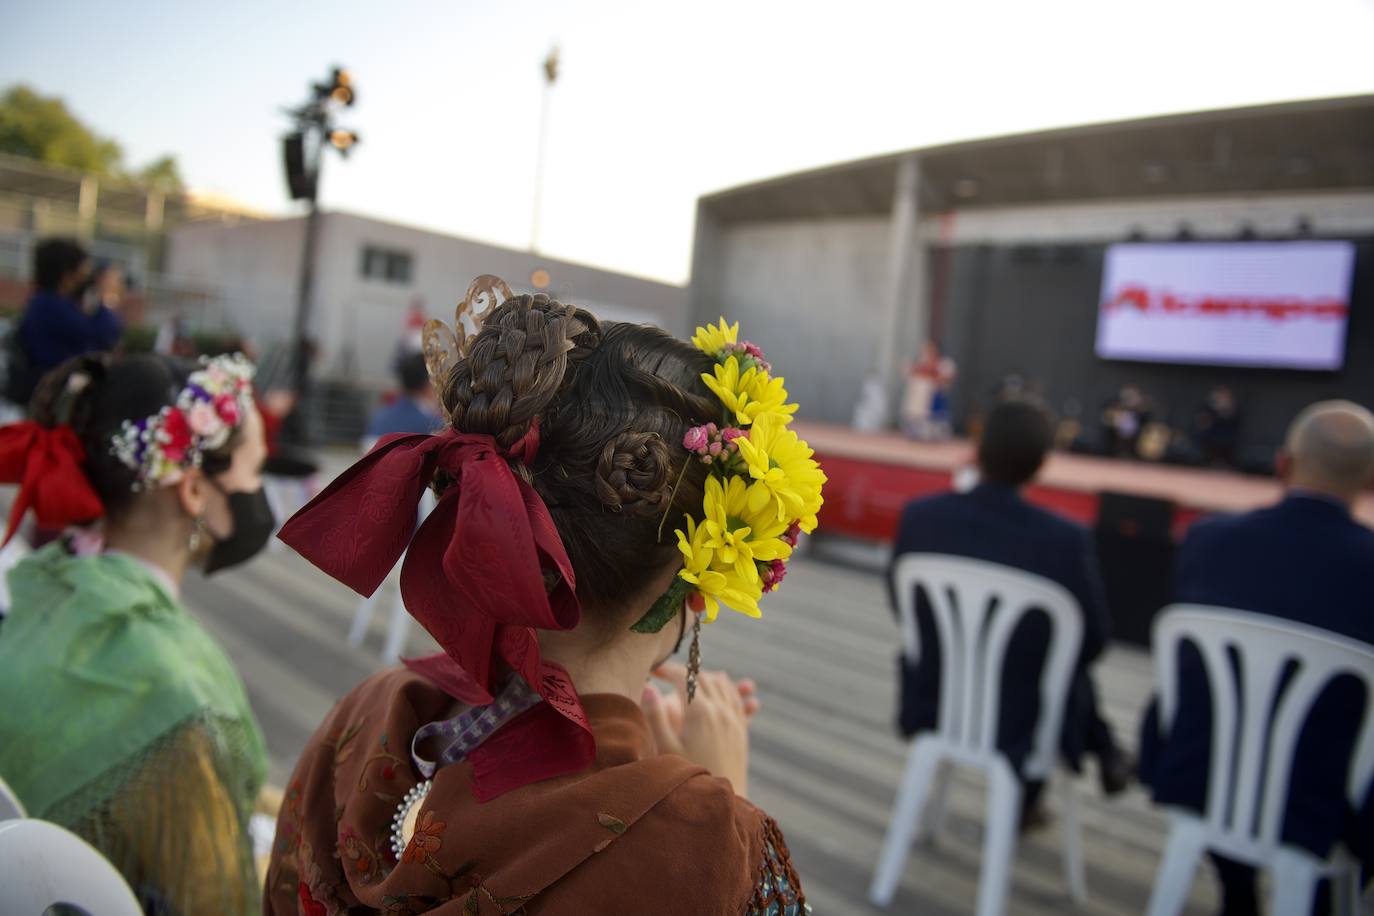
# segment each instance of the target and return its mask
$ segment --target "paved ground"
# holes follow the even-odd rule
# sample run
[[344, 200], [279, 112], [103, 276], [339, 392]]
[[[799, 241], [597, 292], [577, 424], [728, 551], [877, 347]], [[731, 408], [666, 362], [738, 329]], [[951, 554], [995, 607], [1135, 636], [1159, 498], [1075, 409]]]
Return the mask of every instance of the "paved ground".
[[[765, 705], [753, 730], [750, 796], [781, 822], [811, 901], [820, 915], [881, 913], [866, 903], [866, 892], [904, 758], [904, 746], [893, 733], [895, 631], [877, 575], [850, 566], [806, 558], [795, 562], [785, 590], [767, 600], [763, 622], [727, 617], [705, 630], [702, 650], [707, 664], [756, 678]], [[345, 637], [359, 599], [282, 548], [269, 553], [242, 570], [187, 583], [188, 603], [237, 662], [268, 738], [274, 783], [283, 784], [302, 745], [335, 700], [377, 667], [386, 614], [379, 613], [362, 649], [349, 648]], [[1084, 780], [1086, 854], [1090, 900], [1079, 907], [1069, 902], [1061, 878], [1058, 837], [1054, 828], [1025, 840], [1019, 850], [1008, 912], [1015, 914], [1139, 914], [1145, 907], [1165, 835], [1165, 822], [1137, 789], [1111, 802], [1102, 799], [1093, 780]], [[948, 832], [936, 846], [915, 849], [891, 913], [955, 914], [972, 912], [978, 878], [983, 796], [977, 778], [962, 774], [953, 784]], [[1102, 662], [1098, 676], [1107, 715], [1126, 744], [1133, 746], [1142, 705], [1150, 692], [1149, 660], [1134, 650], [1114, 650]], [[1214, 913], [1217, 899], [1210, 874], [1204, 867], [1195, 883], [1189, 914]], [[415, 655], [430, 648], [429, 638], [415, 627], [407, 651]]]

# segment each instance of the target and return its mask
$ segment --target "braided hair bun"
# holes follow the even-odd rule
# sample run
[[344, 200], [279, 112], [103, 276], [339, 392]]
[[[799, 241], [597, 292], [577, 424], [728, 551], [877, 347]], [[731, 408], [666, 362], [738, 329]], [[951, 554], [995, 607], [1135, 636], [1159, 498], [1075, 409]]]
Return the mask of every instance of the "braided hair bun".
[[590, 313], [540, 295], [515, 297], [502, 304], [486, 319], [465, 358], [455, 366], [444, 399], [452, 427], [466, 432], [491, 434], [504, 449], [512, 446], [527, 433], [533, 420], [543, 413], [565, 381], [569, 366], [587, 357], [600, 340], [601, 326]]
[[508, 299], [491, 314], [447, 378], [442, 397], [451, 424], [458, 432], [491, 434], [502, 448], [511, 448], [539, 421], [540, 446], [531, 466], [512, 464], [513, 470], [529, 481], [547, 506], [574, 568], [577, 593], [586, 614], [606, 613], [606, 626], [629, 626], [606, 610], [644, 602], [646, 589], [679, 559], [672, 530], [685, 526], [684, 510], [701, 506], [707, 469], [681, 445], [690, 426], [723, 421], [723, 407], [699, 379], [712, 362], [694, 347], [652, 326], [600, 321], [586, 311], [537, 294]]

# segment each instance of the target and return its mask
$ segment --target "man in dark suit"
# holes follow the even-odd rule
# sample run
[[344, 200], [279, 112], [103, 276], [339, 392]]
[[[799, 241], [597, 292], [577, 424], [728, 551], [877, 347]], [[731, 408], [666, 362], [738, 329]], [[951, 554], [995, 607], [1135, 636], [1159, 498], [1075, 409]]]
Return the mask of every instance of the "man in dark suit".
[[[1085, 751], [1100, 757], [1103, 788], [1111, 795], [1126, 788], [1133, 765], [1115, 744], [1109, 726], [1100, 717], [1088, 668], [1108, 643], [1109, 624], [1103, 588], [1091, 537], [1082, 527], [1026, 502], [1018, 491], [1038, 473], [1053, 440], [1053, 424], [1047, 411], [1034, 400], [1018, 399], [1000, 402], [987, 413], [977, 452], [981, 482], [968, 493], [948, 493], [914, 501], [903, 509], [892, 560], [911, 552], [945, 553], [992, 562], [1039, 575], [1062, 585], [1076, 597], [1084, 622], [1082, 647], [1068, 701], [1061, 744], [1065, 757], [1077, 768]], [[1032, 613], [1020, 623], [1012, 638], [1002, 678], [998, 746], [1019, 774], [1030, 749], [1039, 706], [1038, 684], [1050, 630], [1045, 616]], [[900, 730], [908, 737], [937, 725], [941, 661], [933, 618], [924, 593], [918, 590], [916, 611], [921, 656], [913, 667], [903, 654], [898, 657], [901, 687]], [[1041, 784], [1026, 784], [1027, 823], [1033, 823]]]
[[[1242, 515], [1210, 518], [1193, 525], [1182, 545], [1175, 568], [1174, 601], [1238, 609], [1284, 618], [1374, 645], [1374, 532], [1355, 521], [1351, 508], [1374, 476], [1374, 414], [1349, 401], [1328, 401], [1307, 407], [1293, 422], [1276, 463], [1287, 491], [1278, 504]], [[1374, 798], [1366, 799], [1363, 811], [1351, 811], [1345, 795], [1347, 765], [1364, 701], [1361, 690], [1352, 682], [1338, 680], [1318, 702], [1300, 735], [1282, 838], [1324, 857], [1338, 840], [1344, 840], [1368, 867], [1374, 862]], [[1211, 700], [1204, 669], [1196, 651], [1186, 645], [1180, 657], [1178, 713], [1169, 734], [1161, 737], [1153, 704], [1141, 728], [1142, 779], [1151, 785], [1157, 803], [1202, 811], [1205, 805], [1211, 730]], [[1257, 913], [1254, 873], [1250, 868], [1214, 855], [1228, 916]], [[1316, 909], [1326, 909], [1325, 892]]]

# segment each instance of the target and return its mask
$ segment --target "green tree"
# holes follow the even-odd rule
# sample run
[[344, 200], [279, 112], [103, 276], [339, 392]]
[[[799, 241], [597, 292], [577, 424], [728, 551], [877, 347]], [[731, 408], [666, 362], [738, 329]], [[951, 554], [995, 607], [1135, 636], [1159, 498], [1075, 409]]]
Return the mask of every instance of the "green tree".
[[125, 167], [123, 150], [113, 139], [102, 136], [81, 122], [68, 108], [60, 97], [42, 95], [28, 85], [16, 84], [0, 95], [0, 152], [26, 157], [52, 164], [66, 166], [107, 178], [125, 178], [165, 190], [180, 189], [183, 184], [176, 161], [172, 156], [164, 156], [142, 169], [130, 171]]
[[163, 156], [138, 171], [135, 177], [141, 183], [151, 188], [166, 191], [181, 189], [184, 185], [176, 159], [171, 156]]

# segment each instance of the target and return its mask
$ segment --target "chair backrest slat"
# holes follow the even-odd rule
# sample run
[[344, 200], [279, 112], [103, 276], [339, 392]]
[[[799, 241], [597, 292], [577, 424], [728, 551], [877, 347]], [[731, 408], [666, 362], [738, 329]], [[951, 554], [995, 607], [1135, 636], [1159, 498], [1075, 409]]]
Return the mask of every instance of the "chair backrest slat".
[[1269, 852], [1278, 848], [1298, 738], [1315, 702], [1333, 679], [1348, 674], [1363, 682], [1365, 698], [1352, 759], [1345, 794], [1352, 805], [1361, 805], [1374, 775], [1374, 648], [1336, 634], [1283, 619], [1233, 609], [1191, 605], [1174, 605], [1162, 612], [1154, 624], [1153, 649], [1160, 696], [1160, 728], [1167, 732], [1179, 708], [1178, 657], [1182, 644], [1191, 643], [1201, 656], [1211, 694], [1212, 724], [1209, 784], [1204, 819], [1216, 834], [1239, 848]]
[[1039, 683], [1040, 709], [1032, 751], [1025, 764], [1026, 775], [1037, 779], [1048, 775], [1055, 763], [1068, 690], [1082, 640], [1083, 620], [1075, 598], [1065, 588], [1047, 579], [1006, 566], [968, 558], [932, 553], [908, 553], [896, 559], [893, 574], [905, 651], [913, 663], [921, 653], [915, 617], [916, 588], [921, 587], [927, 595], [940, 646], [941, 672], [938, 735], [969, 754], [995, 755], [1002, 676], [1011, 636], [1025, 615], [1038, 609], [1050, 619], [1050, 639]]

